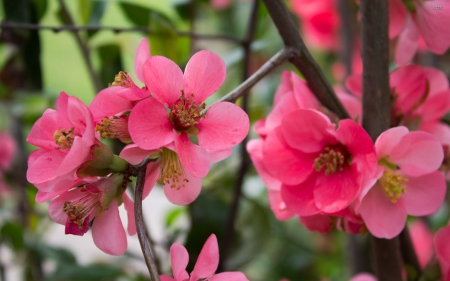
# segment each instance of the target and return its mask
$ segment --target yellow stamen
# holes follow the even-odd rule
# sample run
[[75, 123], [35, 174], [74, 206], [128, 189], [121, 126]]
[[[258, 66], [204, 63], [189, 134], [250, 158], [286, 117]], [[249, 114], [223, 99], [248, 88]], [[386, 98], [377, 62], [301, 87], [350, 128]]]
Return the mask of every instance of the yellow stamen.
[[396, 203], [403, 193], [406, 193], [406, 187], [405, 183], [409, 181], [400, 174], [396, 174], [389, 171], [385, 171], [383, 174], [382, 178], [379, 180], [383, 188], [383, 190], [390, 199], [392, 203]]
[[320, 154], [319, 157], [314, 160], [314, 162], [313, 167], [317, 170], [315, 171], [320, 172], [325, 166], [325, 175], [332, 174], [343, 170], [343, 166], [345, 162], [345, 157], [342, 151], [328, 147], [326, 147], [325, 152]]
[[189, 181], [186, 177], [184, 169], [179, 159], [177, 154], [171, 150], [163, 147], [162, 151], [161, 160], [162, 160], [160, 176], [157, 181], [164, 185], [170, 185], [171, 188], [175, 188], [178, 190], [181, 188], [185, 187], [185, 183], [188, 183]]
[[122, 115], [123, 116], [109, 118], [105, 117], [102, 121], [103, 122], [96, 125], [95, 131], [99, 131], [102, 138], [117, 138], [123, 140], [131, 140], [131, 138], [128, 129], [128, 116]]
[[127, 88], [137, 88], [131, 77], [127, 72], [121, 71], [116, 75], [115, 74], [115, 78], [114, 82], [109, 84], [109, 86], [121, 86]]
[[100, 207], [100, 203], [99, 198], [101, 193], [95, 194], [88, 192], [84, 187], [82, 191], [86, 192], [87, 194], [78, 199], [73, 201], [68, 201], [64, 202], [62, 211], [67, 214], [69, 222], [72, 223], [77, 224], [80, 229], [83, 227], [84, 221], [91, 211], [98, 207]]
[[[176, 104], [171, 106], [171, 111], [169, 115], [170, 120], [174, 125], [175, 130], [179, 132], [184, 132], [188, 131], [195, 134], [196, 130], [189, 130], [193, 127], [197, 125], [200, 119], [205, 117], [205, 115], [202, 111], [206, 108], [206, 104], [204, 103], [197, 105], [195, 100], [191, 99], [186, 99], [183, 90], [182, 95]], [[193, 94], [190, 95], [193, 97]]]
[[58, 130], [56, 130], [53, 136], [55, 140], [55, 144], [57, 145], [57, 148], [62, 150], [65, 149], [70, 149], [73, 143], [75, 135], [74, 132], [74, 127], [73, 127], [68, 130], [64, 129]]

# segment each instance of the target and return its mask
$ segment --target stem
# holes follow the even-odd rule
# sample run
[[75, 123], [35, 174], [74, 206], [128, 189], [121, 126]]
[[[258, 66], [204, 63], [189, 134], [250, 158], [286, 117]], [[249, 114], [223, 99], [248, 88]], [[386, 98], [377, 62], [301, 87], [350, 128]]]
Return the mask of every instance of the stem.
[[292, 47], [295, 51], [290, 60], [304, 76], [309, 87], [321, 103], [336, 114], [340, 119], [349, 118], [348, 114], [335, 94], [333, 89], [326, 79], [324, 74], [307, 49], [301, 37], [297, 26], [283, 0], [263, 0], [272, 19], [277, 28], [279, 33], [283, 40], [286, 47]]
[[[2, 22], [0, 25], [0, 29], [17, 29], [40, 30], [50, 30], [56, 33], [62, 31], [69, 31], [73, 32], [86, 31], [111, 31], [115, 33], [128, 32], [142, 32], [147, 34], [151, 34], [165, 36], [161, 33], [153, 32], [151, 28], [145, 27], [129, 27], [97, 26], [92, 26], [88, 25], [82, 26], [67, 25], [59, 26], [47, 26], [35, 24], [24, 23], [20, 23]], [[238, 44], [242, 44], [243, 42], [241, 39], [230, 36], [224, 35], [200, 34], [193, 33], [189, 31], [185, 31], [175, 30], [175, 33], [179, 36], [187, 37], [191, 37], [196, 39], [209, 40], [223, 40], [233, 42]]]
[[235, 89], [220, 99], [216, 102], [224, 102], [222, 101], [234, 102], [240, 97], [247, 93], [249, 89], [255, 85], [259, 81], [275, 68], [280, 65], [291, 57], [293, 53], [293, 49], [285, 47], [277, 53], [268, 61], [253, 74], [245, 81], [241, 84]]
[[[389, 67], [388, 24], [388, 4], [387, 0], [361, 0], [362, 27], [362, 42], [363, 74], [363, 126], [370, 136], [375, 141], [379, 135], [390, 127], [390, 104]], [[382, 239], [372, 236], [372, 248], [375, 264], [375, 271], [379, 281], [387, 281], [402, 280], [402, 266], [399, 241], [398, 237], [391, 239]]]
[[[75, 37], [76, 41], [80, 48], [89, 73], [95, 88], [96, 92], [99, 92], [103, 88], [100, 81], [99, 77], [95, 71], [89, 54], [89, 49], [88, 47], [82, 39], [78, 31], [73, 30], [73, 34]], [[69, 26], [75, 26], [74, 22], [64, 2], [64, 0], [59, 0], [60, 5], [63, 15], [68, 23]]]
[[136, 225], [137, 233], [141, 247], [147, 267], [149, 271], [150, 275], [152, 281], [160, 281], [158, 272], [157, 267], [155, 263], [151, 249], [149, 240], [147, 239], [145, 227], [143, 218], [142, 209], [142, 196], [145, 180], [147, 165], [152, 160], [147, 158], [137, 167], [137, 178], [135, 192], [135, 221]]
[[[230, 209], [225, 231], [225, 235], [221, 249], [222, 249], [221, 257], [218, 268], [218, 272], [224, 271], [224, 265], [228, 255], [228, 251], [233, 240], [235, 230], [234, 226], [238, 211], [239, 204], [242, 192], [243, 182], [244, 184], [244, 178], [248, 170], [251, 161], [246, 149], [248, 139], [248, 135], [240, 144], [240, 153], [241, 161], [236, 181], [234, 187], [233, 201]], [[251, 45], [255, 33], [259, 4], [259, 0], [254, 0], [252, 5], [250, 18], [246, 36], [243, 46], [244, 55], [242, 79], [244, 82], [249, 77], [250, 73]], [[249, 95], [243, 95], [242, 108], [246, 113], [248, 111], [249, 99]]]
[[419, 278], [422, 272], [421, 269], [416, 253], [414, 249], [409, 231], [406, 225], [405, 227], [402, 231], [399, 236], [400, 242], [400, 247], [403, 260], [405, 264], [405, 265], [409, 265], [415, 272], [411, 274], [407, 270], [408, 276], [408, 280], [415, 280], [413, 281], [419, 280]]

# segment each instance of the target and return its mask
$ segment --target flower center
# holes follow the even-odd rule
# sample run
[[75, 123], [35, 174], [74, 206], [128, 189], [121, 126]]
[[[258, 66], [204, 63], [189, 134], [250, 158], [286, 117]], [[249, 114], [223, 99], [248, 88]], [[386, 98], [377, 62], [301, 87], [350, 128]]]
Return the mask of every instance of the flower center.
[[127, 88], [138, 88], [134, 82], [133, 81], [131, 77], [127, 72], [121, 71], [115, 76], [114, 82], [110, 83], [109, 86], [121, 86]]
[[390, 199], [392, 203], [396, 203], [403, 193], [406, 193], [406, 187], [405, 183], [409, 181], [400, 174], [396, 174], [392, 172], [388, 171], [384, 171], [383, 175], [379, 180], [383, 188], [383, 190]]
[[119, 117], [114, 116], [110, 118], [105, 117], [102, 121], [102, 123], [97, 124], [95, 130], [99, 132], [102, 138], [117, 138], [126, 143], [131, 142], [131, 137], [128, 130], [128, 115], [123, 115]]
[[57, 146], [57, 148], [61, 150], [66, 149], [70, 149], [73, 143], [75, 135], [74, 131], [74, 127], [73, 127], [68, 130], [66, 129], [56, 130], [54, 134], [53, 135], [54, 140], [55, 138], [55, 143]]
[[163, 147], [161, 156], [162, 162], [160, 175], [157, 181], [164, 185], [170, 185], [171, 188], [175, 188], [178, 190], [183, 187], [185, 187], [185, 183], [188, 183], [189, 181], [186, 177], [184, 169], [179, 159], [177, 154], [171, 150]]
[[90, 213], [97, 209], [97, 208], [101, 206], [100, 202], [100, 198], [101, 192], [96, 193], [92, 193], [88, 191], [84, 186], [80, 191], [85, 192], [85, 195], [73, 201], [68, 201], [64, 202], [63, 208], [63, 212], [67, 214], [68, 218], [68, 223], [72, 224], [76, 224], [80, 229], [82, 229], [86, 219], [90, 220], [89, 219]]
[[325, 147], [324, 151], [314, 160], [313, 166], [318, 173], [325, 167], [325, 175], [332, 174], [337, 172], [342, 171], [345, 164], [350, 164], [350, 156], [345, 146], [340, 145], [332, 147], [329, 146]]
[[[198, 129], [195, 127], [198, 123], [200, 119], [205, 117], [205, 114], [201, 112], [206, 108], [206, 104], [204, 103], [197, 105], [195, 100], [191, 99], [186, 99], [183, 90], [180, 98], [175, 104], [170, 107], [170, 111], [169, 118], [173, 124], [176, 131], [179, 132], [185, 132], [191, 135], [198, 135]], [[193, 97], [193, 94], [190, 95]]]

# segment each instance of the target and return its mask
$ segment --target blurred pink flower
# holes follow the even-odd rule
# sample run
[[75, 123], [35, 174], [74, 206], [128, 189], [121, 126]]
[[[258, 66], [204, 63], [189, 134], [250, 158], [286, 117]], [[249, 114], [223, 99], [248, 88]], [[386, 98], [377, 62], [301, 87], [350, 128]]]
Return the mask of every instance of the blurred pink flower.
[[448, 240], [450, 236], [450, 224], [437, 232], [435, 236], [434, 243], [442, 273], [442, 280], [446, 281], [450, 281], [450, 244]]
[[16, 147], [16, 144], [14, 139], [6, 132], [0, 132], [0, 172], [3, 171], [9, 170], [11, 166]]
[[242, 272], [227, 272], [215, 274], [219, 261], [219, 250], [216, 236], [212, 234], [205, 243], [200, 253], [193, 270], [190, 275], [190, 277], [185, 268], [186, 268], [189, 260], [189, 256], [187, 250], [181, 244], [175, 243], [170, 247], [170, 254], [172, 267], [173, 277], [166, 275], [160, 275], [161, 281], [195, 281], [199, 280], [218, 281], [249, 281]]
[[403, 66], [412, 60], [419, 46], [419, 39], [422, 38], [429, 50], [437, 54], [443, 54], [450, 46], [450, 35], [446, 29], [450, 24], [450, 0], [431, 0], [425, 1], [411, 0], [407, 1], [397, 0], [389, 0], [389, 38], [397, 38], [397, 45], [395, 53], [395, 61], [399, 66]]
[[419, 219], [410, 224], [409, 230], [412, 242], [419, 261], [421, 267], [424, 268], [432, 257], [434, 253], [433, 246], [433, 235], [423, 220]]
[[418, 131], [411, 132], [405, 127], [394, 127], [381, 134], [375, 144], [379, 166], [377, 176], [378, 180], [373, 186], [363, 189], [356, 206], [356, 211], [360, 213], [364, 220], [369, 231], [376, 237], [390, 239], [399, 234], [405, 225], [407, 215], [422, 216], [434, 213], [440, 206], [444, 199], [446, 188], [445, 178], [437, 170], [441, 165], [443, 158], [442, 147], [436, 138], [427, 133]]
[[[209, 155], [207, 150], [216, 151], [229, 149], [244, 139], [248, 132], [249, 126], [249, 120], [247, 115], [240, 107], [228, 102], [221, 102], [213, 104], [204, 114], [205, 105], [204, 101], [219, 88], [225, 78], [226, 69], [223, 60], [215, 54], [204, 50], [193, 55], [186, 67], [184, 75], [180, 68], [172, 61], [164, 57], [154, 56], [147, 60], [143, 67], [144, 79], [154, 98], [145, 99], [139, 102], [131, 112], [129, 120], [129, 129], [133, 142], [146, 151], [160, 148], [174, 142], [174, 150], [177, 154], [184, 168], [188, 173], [197, 178], [202, 178], [208, 173], [210, 166]], [[197, 136], [199, 146], [194, 144], [188, 136]], [[169, 114], [166, 105], [170, 110]]]
[[367, 273], [359, 273], [350, 279], [350, 281], [377, 281], [377, 278], [371, 274]]

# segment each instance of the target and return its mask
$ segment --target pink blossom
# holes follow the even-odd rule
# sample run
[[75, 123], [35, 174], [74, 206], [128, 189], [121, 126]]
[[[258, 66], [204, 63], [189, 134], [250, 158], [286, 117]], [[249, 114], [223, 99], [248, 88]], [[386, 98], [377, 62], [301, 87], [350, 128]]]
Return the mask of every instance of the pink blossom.
[[[126, 251], [127, 245], [126, 235], [118, 211], [118, 203], [117, 193], [122, 186], [123, 180], [123, 175], [116, 174], [108, 178], [101, 179], [94, 183], [86, 184], [76, 188], [66, 191], [54, 199], [49, 206], [49, 213], [51, 218], [56, 222], [65, 226], [65, 234], [84, 235], [89, 229], [89, 224], [93, 219], [92, 230], [93, 240], [96, 246], [107, 254], [116, 255], [121, 255]], [[133, 219], [134, 205], [124, 192], [123, 192], [125, 207], [129, 214], [129, 224], [128, 229], [131, 236], [136, 232]]]
[[433, 235], [429, 229], [424, 221], [419, 219], [414, 221], [409, 227], [411, 239], [413, 244], [413, 246], [418, 258], [420, 266], [425, 269], [425, 267], [432, 257], [434, 253], [433, 246]]
[[407, 1], [406, 6], [402, 0], [389, 0], [389, 21], [390, 19], [389, 34], [390, 38], [397, 38], [397, 45], [395, 55], [395, 60], [397, 64], [401, 66], [407, 64], [414, 57], [419, 45], [419, 39], [422, 38], [429, 50], [437, 54], [443, 54], [450, 47], [450, 35], [447, 31], [450, 21], [450, 11], [448, 8], [450, 4], [449, 0]]
[[[249, 120], [247, 114], [240, 108], [232, 103], [224, 102], [215, 103], [204, 113], [205, 105], [204, 101], [219, 88], [225, 78], [225, 64], [220, 57], [209, 51], [200, 51], [193, 55], [186, 67], [184, 75], [180, 68], [172, 61], [164, 57], [154, 56], [147, 60], [143, 68], [144, 79], [154, 98], [144, 99], [137, 104], [131, 112], [129, 120], [129, 129], [131, 137], [134, 143], [144, 150], [152, 150], [160, 148], [174, 142], [174, 148], [185, 170], [193, 176], [199, 178], [203, 177], [208, 173], [210, 166], [208, 150], [215, 151], [226, 150], [239, 143], [247, 134], [249, 127]], [[195, 145], [188, 136], [196, 136], [200, 145]], [[166, 106], [170, 109], [169, 113]]]
[[1, 170], [5, 171], [8, 170], [11, 166], [16, 147], [16, 144], [14, 140], [8, 133], [4, 132], [0, 132], [0, 172]]
[[57, 110], [47, 109], [41, 118], [35, 122], [26, 140], [31, 144], [40, 148], [30, 154], [28, 161], [27, 179], [38, 187], [41, 191], [48, 192], [64, 191], [67, 187], [67, 183], [62, 183], [65, 181], [72, 182], [76, 180], [76, 172], [82, 165], [90, 161], [95, 160], [92, 151], [95, 147], [100, 147], [100, 142], [95, 138], [94, 124], [91, 113], [88, 109], [80, 100], [75, 97], [70, 97], [62, 91], [56, 103]]
[[437, 170], [443, 161], [443, 153], [441, 145], [434, 137], [427, 133], [418, 131], [411, 132], [405, 127], [396, 127], [388, 130], [379, 136], [375, 144], [379, 165], [377, 177], [378, 181], [372, 186], [363, 190], [359, 198], [360, 203], [356, 208], [363, 218], [369, 231], [376, 237], [389, 239], [398, 235], [405, 225], [407, 215], [423, 216], [431, 214], [436, 211], [444, 200], [446, 189], [446, 183], [444, 178]]
[[376, 158], [374, 146], [367, 133], [355, 122], [351, 120], [340, 120], [337, 130], [327, 117], [317, 111], [309, 109], [299, 109], [284, 116], [281, 126], [270, 132], [264, 142], [263, 153], [264, 167], [276, 178], [283, 182], [281, 189], [281, 195], [288, 208], [299, 216], [309, 216], [321, 213], [334, 213], [344, 209], [358, 196], [361, 190], [374, 176], [376, 169]]
[[442, 275], [442, 280], [446, 281], [450, 281], [450, 243], [448, 243], [448, 239], [450, 236], [450, 224], [437, 232], [435, 236], [434, 243], [436, 250], [437, 256], [441, 267]]
[[377, 278], [372, 275], [373, 274], [365, 273], [359, 273], [350, 279], [350, 281], [377, 281]]
[[183, 281], [187, 280], [192, 281], [202, 280], [215, 281], [249, 281], [244, 274], [240, 272], [226, 272], [215, 274], [219, 261], [219, 250], [216, 236], [212, 234], [205, 243], [200, 253], [193, 270], [190, 275], [187, 273], [186, 269], [189, 259], [188, 251], [181, 244], [175, 243], [170, 247], [170, 253], [173, 277], [166, 275], [160, 275], [161, 281]]

